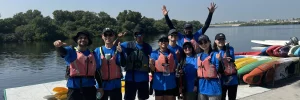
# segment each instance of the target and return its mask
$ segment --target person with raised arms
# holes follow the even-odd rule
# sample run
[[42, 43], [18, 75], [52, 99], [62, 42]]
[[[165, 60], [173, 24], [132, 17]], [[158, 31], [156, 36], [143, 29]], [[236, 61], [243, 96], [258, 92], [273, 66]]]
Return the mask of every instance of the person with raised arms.
[[[212, 3], [211, 4], [209, 8], [208, 7], [209, 13], [209, 14], [205, 22], [205, 23], [204, 27], [200, 28], [198, 31], [193, 34], [193, 25], [190, 23], [186, 23], [184, 26], [184, 34], [178, 32], [178, 39], [177, 41], [178, 45], [182, 47], [185, 42], [190, 42], [192, 43], [194, 48], [197, 54], [198, 53], [200, 52], [200, 48], [198, 43], [197, 42], [198, 37], [204, 34], [209, 27], [214, 12], [217, 7], [216, 8], [216, 4]], [[170, 29], [175, 29], [174, 25], [173, 25], [171, 20], [170, 19], [168, 15], [168, 12], [165, 5], [164, 5], [162, 9], [163, 15], [165, 16], [166, 22]]]
[[96, 91], [96, 89], [95, 85], [97, 80], [97, 83], [102, 84], [102, 82], [100, 68], [101, 61], [95, 60], [95, 53], [89, 50], [88, 48], [92, 43], [92, 41], [88, 32], [78, 32], [76, 36], [73, 37], [73, 40], [77, 43], [77, 47], [70, 46], [66, 46], [68, 45], [60, 40], [56, 40], [54, 43], [55, 48], [56, 47], [57, 51], [62, 58], [64, 58], [65, 61], [67, 65], [66, 69], [67, 87], [68, 87], [67, 100], [96, 100], [96, 96], [97, 90], [100, 94], [104, 94], [103, 90], [101, 85]]

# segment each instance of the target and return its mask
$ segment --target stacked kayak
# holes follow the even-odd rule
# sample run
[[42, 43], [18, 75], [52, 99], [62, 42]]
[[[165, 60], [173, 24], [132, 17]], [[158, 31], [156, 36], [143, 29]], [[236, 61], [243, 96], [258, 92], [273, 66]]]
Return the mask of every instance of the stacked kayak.
[[[287, 70], [289, 66], [290, 66], [295, 62], [299, 63], [299, 57], [289, 57], [285, 58], [279, 57], [263, 56], [243, 55], [235, 55], [240, 57], [242, 56], [244, 57], [235, 60], [236, 67], [237, 71], [237, 74], [241, 80], [248, 84], [259, 85], [264, 83], [268, 83], [286, 78], [289, 74]], [[273, 50], [280, 48], [278, 47], [274, 47]]]
[[300, 45], [283, 46], [279, 45], [274, 45], [272, 46], [266, 47], [260, 51], [256, 51], [240, 52], [236, 52], [235, 55], [246, 55], [261, 56], [265, 56], [282, 57], [300, 57]]

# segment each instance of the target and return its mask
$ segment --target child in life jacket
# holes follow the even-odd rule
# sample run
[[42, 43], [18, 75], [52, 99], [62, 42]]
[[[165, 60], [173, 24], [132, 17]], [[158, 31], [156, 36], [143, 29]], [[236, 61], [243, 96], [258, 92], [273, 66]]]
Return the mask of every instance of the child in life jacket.
[[220, 68], [222, 67], [223, 72], [222, 73], [222, 100], [226, 100], [226, 96], [228, 91], [228, 100], [236, 100], [236, 98], [238, 83], [237, 70], [236, 70], [234, 62], [235, 60], [234, 52], [234, 48], [230, 46], [229, 47], [229, 43], [226, 43], [226, 38], [224, 34], [222, 33], [220, 33], [215, 36], [214, 46], [213, 44], [213, 46], [214, 50], [218, 51], [217, 57], [220, 62]]
[[213, 51], [211, 46], [211, 42], [208, 36], [207, 35], [203, 35], [199, 37], [198, 42], [200, 46], [201, 50], [201, 51], [198, 55], [197, 62], [198, 70], [197, 68], [198, 86], [198, 100], [221, 100], [222, 90], [221, 84], [220, 77], [218, 70], [219, 66], [219, 62], [217, 58], [216, 57], [217, 52]]
[[159, 49], [156, 50], [151, 53], [149, 64], [152, 71], [154, 71], [153, 75], [152, 76], [153, 83], [152, 84], [155, 94], [155, 100], [175, 100], [176, 92], [177, 94], [176, 84], [176, 80], [175, 71], [177, 64], [176, 55], [169, 50], [167, 46], [169, 41], [167, 36], [163, 36], [158, 40]]

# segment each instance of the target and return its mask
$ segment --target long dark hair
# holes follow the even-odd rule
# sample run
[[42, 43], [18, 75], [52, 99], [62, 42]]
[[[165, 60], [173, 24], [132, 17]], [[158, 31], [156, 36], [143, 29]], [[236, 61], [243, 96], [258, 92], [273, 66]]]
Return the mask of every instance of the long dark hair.
[[[185, 48], [183, 47], [187, 46], [191, 47], [192, 51], [192, 56], [195, 57], [196, 57], [196, 53], [193, 46], [191, 42], [185, 42], [182, 47]], [[181, 54], [183, 59], [186, 59], [187, 56], [184, 51], [182, 51], [185, 53], [182, 54]]]
[[[211, 43], [211, 42], [208, 36], [206, 35], [201, 35], [198, 39], [198, 43], [199, 43], [203, 41], [207, 41], [207, 42]], [[213, 50], [211, 45], [210, 43], [209, 48], [208, 54], [210, 54]], [[200, 53], [203, 53], [204, 51], [200, 46]]]
[[[213, 46], [213, 50], [215, 51], [219, 51], [219, 50], [216, 43], [214, 41]], [[226, 50], [226, 46], [225, 45], [220, 49], [223, 50], [225, 51]]]

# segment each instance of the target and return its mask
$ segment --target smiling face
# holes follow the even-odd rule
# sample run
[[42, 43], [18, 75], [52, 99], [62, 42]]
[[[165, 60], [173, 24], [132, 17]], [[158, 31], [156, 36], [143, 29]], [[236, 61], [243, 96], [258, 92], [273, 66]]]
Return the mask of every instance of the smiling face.
[[188, 55], [192, 54], [192, 46], [191, 45], [187, 45], [183, 47], [184, 52], [187, 56]]
[[158, 43], [159, 47], [162, 49], [166, 49], [168, 47], [169, 41], [167, 38], [162, 38], [164, 39], [160, 39]]
[[104, 32], [106, 33], [102, 34], [102, 39], [103, 39], [105, 43], [113, 43], [115, 36], [113, 33], [109, 32]]
[[193, 28], [191, 27], [186, 28], [184, 29], [184, 33], [187, 35], [191, 35], [193, 31]]
[[209, 50], [209, 47], [211, 43], [209, 42], [211, 41], [201, 40], [203, 41], [199, 41], [199, 44], [200, 48], [206, 51], [207, 50]]
[[134, 34], [134, 38], [137, 42], [138, 43], [143, 43], [143, 39], [144, 35], [141, 33], [137, 32], [135, 33]]
[[216, 45], [219, 47], [223, 47], [225, 44], [225, 39], [224, 38], [220, 38], [216, 40], [215, 41]]
[[168, 39], [173, 42], [176, 42], [178, 38], [177, 33], [172, 33], [172, 34], [168, 36]]
[[85, 35], [82, 34], [78, 36], [77, 41], [78, 45], [81, 46], [88, 46], [88, 41], [89, 43], [88, 37]]

